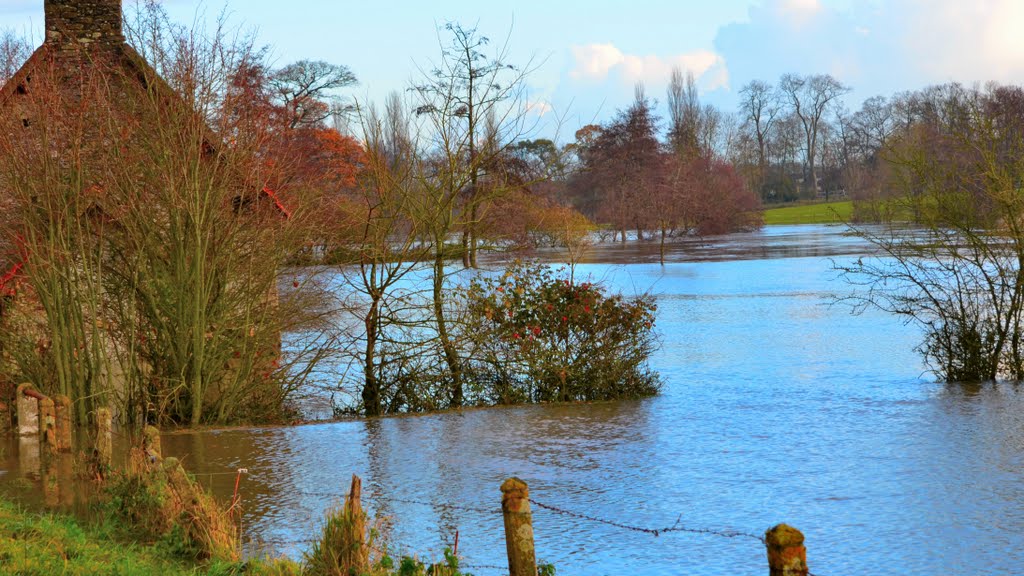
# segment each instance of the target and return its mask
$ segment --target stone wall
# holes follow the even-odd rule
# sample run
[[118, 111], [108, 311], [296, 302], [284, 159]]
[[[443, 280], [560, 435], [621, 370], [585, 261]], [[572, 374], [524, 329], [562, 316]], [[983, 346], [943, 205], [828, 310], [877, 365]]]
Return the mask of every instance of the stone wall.
[[121, 0], [44, 0], [46, 37], [46, 42], [52, 44], [75, 42], [80, 44], [101, 43], [119, 44], [124, 41], [122, 26], [122, 11]]

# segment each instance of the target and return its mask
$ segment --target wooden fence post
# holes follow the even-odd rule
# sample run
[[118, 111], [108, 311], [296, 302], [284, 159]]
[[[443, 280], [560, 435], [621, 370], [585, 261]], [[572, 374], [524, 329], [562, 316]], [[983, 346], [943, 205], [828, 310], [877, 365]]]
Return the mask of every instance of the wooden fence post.
[[806, 549], [804, 545], [804, 535], [797, 529], [785, 524], [780, 524], [765, 532], [765, 541], [770, 571], [770, 576], [807, 576], [808, 572], [806, 557]]
[[367, 571], [369, 567], [369, 549], [366, 545], [365, 518], [361, 505], [361, 478], [353, 474], [349, 492], [344, 503], [344, 513], [350, 519], [348, 541], [353, 548], [349, 551], [341, 551], [343, 558], [342, 566], [347, 566], [357, 574], [361, 574]]
[[110, 408], [97, 408], [95, 415], [95, 430], [96, 436], [95, 443], [95, 460], [99, 473], [104, 476], [111, 467], [112, 457], [112, 414]]
[[52, 398], [44, 397], [38, 401], [39, 409], [39, 414], [40, 432], [42, 436], [42, 447], [47, 456], [58, 453], [58, 446], [56, 434], [56, 415], [55, 404]]
[[528, 489], [527, 483], [515, 477], [507, 479], [501, 486], [502, 496], [502, 507], [510, 576], [536, 576], [537, 572], [533, 531]]
[[27, 391], [32, 390], [32, 385], [28, 383], [23, 383], [18, 386], [16, 390], [16, 406], [18, 430], [18, 434], [22, 436], [36, 435], [39, 434], [39, 425], [38, 400], [26, 394]]
[[70, 398], [64, 395], [56, 395], [54, 399], [56, 411], [56, 433], [57, 449], [61, 452], [67, 453], [72, 452], [72, 436], [73, 432], [71, 406]]

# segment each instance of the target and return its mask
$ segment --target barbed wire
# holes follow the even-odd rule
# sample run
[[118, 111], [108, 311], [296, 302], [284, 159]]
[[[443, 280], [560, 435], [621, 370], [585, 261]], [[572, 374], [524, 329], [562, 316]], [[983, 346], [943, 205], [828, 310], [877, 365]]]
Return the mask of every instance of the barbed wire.
[[765, 537], [733, 529], [694, 528], [681, 526], [682, 518], [681, 514], [673, 525], [661, 528], [648, 528], [600, 518], [568, 510], [555, 506], [543, 503], [531, 498], [530, 502], [536, 506], [559, 514], [596, 523], [607, 525], [626, 530], [650, 534], [656, 537], [664, 533], [677, 532], [717, 536], [729, 538], [737, 538], [742, 537], [754, 539], [765, 545]]
[[459, 568], [461, 569], [465, 568], [471, 570], [499, 570], [505, 574], [509, 574], [509, 568], [506, 566], [493, 565], [481, 564], [466, 564], [459, 562]]
[[[367, 492], [363, 492], [361, 498], [373, 501], [401, 503], [428, 506], [436, 508], [465, 511], [483, 514], [502, 514], [501, 508], [488, 508], [453, 504], [433, 501], [394, 497], [379, 493]], [[339, 499], [343, 499], [348, 498], [350, 494], [346, 493], [311, 491], [295, 491], [295, 493], [307, 496], [312, 496]]]
[[[576, 519], [600, 524], [624, 530], [647, 534], [657, 537], [669, 533], [682, 533], [721, 537], [730, 539], [741, 538], [754, 540], [765, 546], [766, 541], [764, 536], [729, 528], [705, 528], [682, 526], [682, 515], [671, 525], [663, 527], [647, 527], [598, 517], [566, 509], [531, 498], [530, 503], [540, 509]], [[457, 510], [489, 515], [499, 515], [503, 513], [500, 508], [489, 508], [453, 504], [441, 502], [389, 496], [373, 492], [365, 492], [360, 495], [366, 500], [390, 503], [400, 503], [427, 506], [436, 509]], [[294, 491], [300, 495], [340, 499], [347, 499], [351, 494], [326, 491]], [[310, 544], [318, 539], [308, 538], [299, 540], [264, 539], [253, 541], [274, 545]], [[507, 567], [483, 564], [459, 564], [466, 569], [501, 570], [507, 573]], [[382, 554], [390, 553], [368, 544], [370, 548]], [[230, 472], [218, 472], [213, 474], [236, 475], [238, 470]], [[822, 576], [808, 571], [805, 576]]]

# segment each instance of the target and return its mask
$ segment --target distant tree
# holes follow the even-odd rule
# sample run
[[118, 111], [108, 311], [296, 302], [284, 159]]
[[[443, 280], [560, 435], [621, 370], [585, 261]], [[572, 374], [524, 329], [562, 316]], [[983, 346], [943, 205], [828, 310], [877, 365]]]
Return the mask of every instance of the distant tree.
[[762, 196], [762, 200], [766, 200], [764, 185], [768, 169], [768, 149], [770, 137], [776, 120], [780, 113], [781, 109], [778, 92], [771, 85], [759, 80], [752, 80], [740, 90], [741, 101], [740, 106], [740, 112], [744, 124], [753, 134], [757, 150], [757, 189]]
[[692, 72], [687, 71], [685, 75], [679, 67], [673, 67], [668, 88], [669, 127], [668, 134], [669, 146], [678, 154], [691, 157], [699, 154], [701, 135], [701, 108], [695, 79]]
[[5, 29], [0, 34], [0, 85], [4, 84], [13, 76], [29, 57], [32, 52], [31, 44], [24, 37], [17, 35], [10, 29]]
[[779, 89], [787, 100], [795, 117], [799, 120], [804, 137], [806, 165], [809, 182], [809, 192], [811, 197], [817, 194], [818, 186], [817, 157], [818, 159], [820, 129], [827, 112], [835, 101], [850, 90], [849, 88], [828, 74], [811, 75], [804, 77], [786, 73], [780, 80]]
[[[517, 68], [508, 62], [509, 44], [500, 45], [492, 55], [486, 52], [491, 40], [473, 28], [466, 28], [457, 23], [447, 23], [443, 28], [450, 36], [447, 44], [442, 45], [441, 60], [426, 75], [425, 81], [414, 87], [424, 102], [417, 111], [421, 114], [444, 115], [451, 122], [459, 124], [457, 131], [449, 132], [456, 141], [444, 143], [444, 147], [451, 150], [457, 149], [466, 157], [452, 160], [461, 163], [469, 179], [463, 192], [462, 208], [465, 213], [462, 219], [462, 258], [464, 267], [476, 267], [480, 219], [488, 199], [478, 183], [490, 155], [506, 147], [523, 132], [522, 124], [523, 80], [530, 68]], [[494, 142], [487, 142], [488, 138], [499, 141], [496, 150]], [[485, 147], [490, 147], [490, 152], [482, 153]]]
[[642, 85], [637, 85], [635, 92], [634, 103], [627, 109], [619, 112], [613, 120], [599, 131], [588, 130], [584, 137], [596, 135], [590, 143], [585, 145], [583, 156], [583, 169], [572, 184], [578, 194], [593, 194], [593, 201], [587, 203], [593, 211], [590, 215], [600, 221], [612, 224], [625, 241], [626, 229], [636, 229], [639, 238], [650, 224], [654, 196], [660, 183], [662, 163], [661, 146], [656, 137], [658, 119], [653, 110], [653, 103], [645, 96]]
[[356, 77], [347, 66], [320, 61], [301, 60], [274, 71], [269, 78], [269, 87], [286, 112], [286, 123], [291, 129], [303, 125], [319, 125], [337, 112], [341, 102], [333, 93], [337, 90], [357, 84]]

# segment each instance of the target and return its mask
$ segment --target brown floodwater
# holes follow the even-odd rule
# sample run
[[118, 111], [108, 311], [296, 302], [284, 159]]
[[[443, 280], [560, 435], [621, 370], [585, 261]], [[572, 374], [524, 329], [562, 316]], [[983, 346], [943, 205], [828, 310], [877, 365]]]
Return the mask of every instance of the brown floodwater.
[[[239, 467], [249, 470], [239, 484], [244, 506], [243, 527], [248, 553], [301, 555], [327, 508], [339, 502], [353, 473], [363, 477], [367, 508], [390, 523], [389, 541], [396, 550], [436, 556], [459, 535], [459, 550], [468, 565], [502, 565], [504, 554], [499, 485], [508, 476], [524, 478], [537, 502], [609, 521], [653, 528], [672, 526], [759, 534], [777, 522], [788, 522], [806, 533], [810, 570], [820, 576], [854, 574], [1024, 574], [1024, 388], [1014, 383], [938, 384], [928, 376], [914, 350], [920, 332], [878, 312], [852, 317], [847, 309], [828, 305], [831, 295], [849, 290], [836, 277], [831, 262], [863, 256], [867, 247], [830, 226], [780, 226], [753, 233], [672, 244], [667, 266], [657, 265], [657, 244], [602, 245], [576, 271], [628, 292], [649, 291], [658, 296], [658, 326], [664, 345], [652, 361], [666, 381], [662, 395], [647, 400], [597, 404], [509, 407], [405, 417], [318, 423], [294, 427], [214, 430], [168, 434], [162, 438], [165, 454], [178, 456], [220, 499], [230, 499]], [[559, 575], [681, 574], [762, 575], [766, 572], [763, 546], [752, 538], [676, 532], [655, 536], [533, 507], [538, 557], [557, 566]], [[11, 440], [0, 460], [0, 490], [26, 500], [59, 506], [63, 494], [45, 496], [32, 448]], [[476, 575], [501, 574], [500, 568], [469, 568]]]

